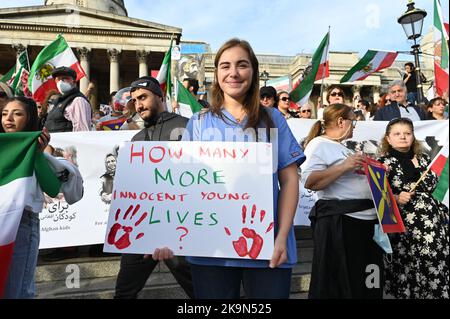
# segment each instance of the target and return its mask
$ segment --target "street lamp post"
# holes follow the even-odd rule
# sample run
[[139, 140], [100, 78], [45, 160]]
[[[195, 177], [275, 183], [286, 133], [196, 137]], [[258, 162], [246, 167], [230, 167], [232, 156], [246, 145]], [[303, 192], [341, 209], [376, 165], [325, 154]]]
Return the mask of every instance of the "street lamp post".
[[269, 80], [269, 73], [265, 70], [260, 74], [260, 78], [263, 82], [264, 80], [264, 86], [268, 86], [266, 85], [268, 80]]
[[415, 8], [413, 0], [409, 0], [407, 7], [407, 11], [403, 15], [398, 18], [398, 23], [401, 24], [408, 39], [414, 41], [411, 52], [414, 56], [415, 60], [415, 68], [417, 85], [418, 99], [418, 104], [424, 103], [424, 97], [422, 85], [420, 62], [419, 58], [419, 54], [421, 53], [419, 44], [417, 44], [417, 39], [421, 36], [424, 18], [427, 16], [427, 12], [421, 9]]

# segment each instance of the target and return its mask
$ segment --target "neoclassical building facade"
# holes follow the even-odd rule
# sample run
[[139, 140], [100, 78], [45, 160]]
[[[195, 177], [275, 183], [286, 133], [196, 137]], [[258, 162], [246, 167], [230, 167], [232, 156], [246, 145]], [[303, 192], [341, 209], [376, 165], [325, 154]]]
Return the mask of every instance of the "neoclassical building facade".
[[26, 48], [32, 63], [41, 49], [52, 41], [56, 39], [57, 34], [62, 34], [78, 57], [84, 70], [88, 76], [80, 81], [80, 88], [83, 92], [88, 87], [88, 81], [94, 82], [96, 87], [94, 94], [99, 102], [107, 102], [109, 93], [127, 85], [139, 76], [148, 75], [153, 70], [158, 70], [161, 64], [172, 37], [179, 43], [182, 29], [128, 17], [123, 0], [46, 0], [42, 6], [21, 7], [0, 9], [0, 74], [4, 74], [14, 65], [17, 53]]

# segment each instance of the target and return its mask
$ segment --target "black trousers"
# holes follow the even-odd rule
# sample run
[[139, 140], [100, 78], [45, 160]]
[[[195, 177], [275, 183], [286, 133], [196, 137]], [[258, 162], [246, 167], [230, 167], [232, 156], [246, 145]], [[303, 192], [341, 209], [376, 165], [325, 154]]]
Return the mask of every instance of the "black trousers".
[[[371, 221], [362, 220], [346, 216], [343, 216], [342, 220], [343, 226], [343, 237], [345, 248], [349, 281], [352, 297], [355, 299], [382, 299], [383, 295], [384, 278], [383, 251], [373, 239], [374, 231], [374, 225], [379, 222], [377, 220]], [[374, 281], [378, 283], [379, 288], [372, 288]], [[377, 267], [376, 273], [374, 267]]]
[[[147, 280], [158, 263], [158, 261], [154, 261], [152, 258], [144, 259], [143, 255], [133, 254], [123, 254], [121, 258], [120, 268], [116, 284], [115, 299], [133, 299], [137, 298], [138, 293], [142, 290]], [[192, 277], [189, 263], [181, 256], [176, 256], [171, 259], [165, 261], [167, 266], [187, 295], [192, 299], [194, 298], [193, 286], [192, 281]]]

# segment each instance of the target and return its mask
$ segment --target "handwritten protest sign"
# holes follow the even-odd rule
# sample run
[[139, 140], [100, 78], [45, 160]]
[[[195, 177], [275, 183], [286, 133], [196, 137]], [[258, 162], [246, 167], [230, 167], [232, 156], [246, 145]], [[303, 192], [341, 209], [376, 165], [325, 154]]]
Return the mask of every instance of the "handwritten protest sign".
[[270, 259], [273, 252], [274, 233], [273, 212], [273, 188], [272, 145], [263, 143], [145, 142], [126, 142], [120, 148], [104, 248], [105, 252], [138, 253], [153, 253], [156, 248], [169, 247], [177, 255], [255, 259]]

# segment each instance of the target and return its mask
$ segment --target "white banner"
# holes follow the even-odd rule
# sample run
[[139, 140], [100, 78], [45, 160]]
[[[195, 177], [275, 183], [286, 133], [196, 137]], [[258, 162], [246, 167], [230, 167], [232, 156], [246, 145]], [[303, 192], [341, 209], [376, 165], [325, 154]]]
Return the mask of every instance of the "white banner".
[[130, 140], [138, 131], [115, 131], [113, 132], [94, 132], [52, 133], [50, 144], [60, 153], [77, 165], [84, 180], [84, 195], [82, 200], [73, 205], [68, 205], [62, 196], [58, 199], [48, 199], [40, 216], [41, 239], [40, 240], [40, 249], [84, 245], [103, 243], [109, 212], [109, 205], [106, 193], [102, 189], [109, 186], [105, 180], [108, 173], [105, 160], [112, 161], [109, 166], [113, 165], [115, 158], [107, 154], [117, 155], [117, 147], [121, 142]]
[[272, 145], [263, 143], [197, 142], [127, 142], [120, 148], [105, 245], [105, 252], [132, 253], [153, 253], [156, 248], [168, 247], [177, 255], [231, 258], [271, 259], [273, 251], [274, 235], [273, 222]]
[[[381, 121], [359, 121], [356, 126], [352, 138], [343, 143], [349, 148], [354, 151], [361, 151], [375, 158], [378, 146], [385, 132], [387, 122]], [[448, 143], [449, 133], [449, 120], [444, 121], [422, 121], [414, 123], [416, 138], [423, 143], [425, 151], [433, 158], [439, 151], [441, 147]], [[300, 194], [298, 206], [294, 222], [295, 225], [304, 225], [309, 226], [310, 222], [308, 217], [309, 213], [317, 198], [315, 193], [305, 189], [303, 185], [300, 185]], [[316, 120], [298, 119], [291, 119], [287, 121], [290, 128], [297, 140], [302, 146], [305, 139]]]
[[[106, 160], [111, 168], [115, 158], [106, 154], [116, 155], [118, 145], [125, 141], [129, 141], [138, 131], [114, 131], [112, 132], [91, 132], [61, 133], [51, 134], [51, 145], [66, 151], [66, 156], [70, 157], [71, 148], [77, 151], [75, 160], [83, 177], [85, 191], [83, 199], [70, 207], [62, 198], [49, 203], [40, 215], [41, 221], [41, 239], [40, 248], [48, 248], [96, 244], [104, 242], [109, 211], [108, 197], [112, 195], [107, 189], [112, 187], [109, 183], [110, 178], [106, 168]], [[445, 143], [448, 143], [449, 126], [448, 121], [424, 121], [415, 123], [415, 133], [417, 138], [423, 142], [426, 151], [433, 157]], [[373, 154], [385, 131], [386, 122], [376, 122], [368, 121], [357, 123], [352, 141], [347, 142], [348, 147], [355, 150], [362, 150], [369, 154]], [[295, 221], [295, 225], [309, 225], [309, 212], [315, 201], [314, 193], [302, 191], [300, 195], [298, 208]], [[288, 123], [297, 140], [301, 143], [307, 135], [315, 120], [290, 119]], [[239, 234], [233, 232], [233, 236]]]

